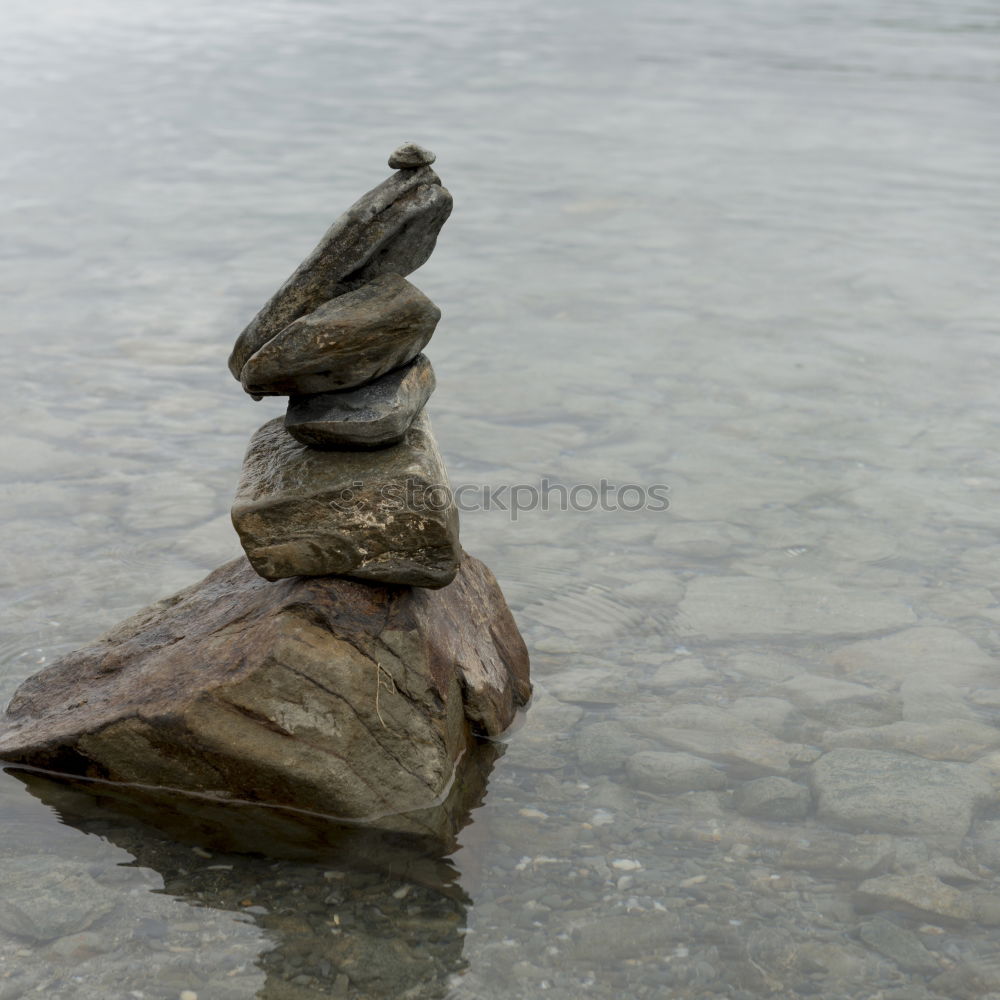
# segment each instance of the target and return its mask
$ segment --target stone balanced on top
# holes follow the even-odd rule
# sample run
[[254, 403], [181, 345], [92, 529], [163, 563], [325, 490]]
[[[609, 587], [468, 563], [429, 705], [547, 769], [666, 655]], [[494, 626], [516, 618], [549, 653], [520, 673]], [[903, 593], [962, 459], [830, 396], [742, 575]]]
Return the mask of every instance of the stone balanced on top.
[[89, 645], [58, 661], [20, 685], [0, 723], [0, 760], [57, 773], [143, 815], [178, 815], [205, 835], [208, 813], [240, 843], [248, 826], [294, 839], [305, 816], [439, 840], [453, 837], [482, 786], [489, 739], [504, 731], [530, 695], [527, 650], [492, 573], [458, 546], [458, 519], [424, 406], [435, 384], [430, 362], [421, 354], [439, 319], [439, 310], [404, 278], [429, 257], [453, 201], [430, 167], [434, 155], [408, 143], [389, 159], [396, 172], [346, 212], [237, 339], [229, 368], [252, 396], [289, 395], [288, 414], [261, 426], [250, 442], [231, 515], [246, 553], [185, 590], [141, 611]]
[[430, 166], [435, 155], [412, 143], [394, 151], [388, 163], [401, 169], [357, 202], [331, 226], [318, 245], [239, 335], [228, 365], [251, 396], [289, 395], [287, 415], [263, 425], [250, 442], [231, 517], [252, 566], [267, 579], [336, 573], [373, 581], [437, 588], [453, 581], [461, 560], [457, 512], [447, 487], [447, 474], [423, 407], [436, 384], [430, 361], [422, 354], [441, 316], [440, 310], [404, 277], [426, 261], [452, 208], [452, 198]]

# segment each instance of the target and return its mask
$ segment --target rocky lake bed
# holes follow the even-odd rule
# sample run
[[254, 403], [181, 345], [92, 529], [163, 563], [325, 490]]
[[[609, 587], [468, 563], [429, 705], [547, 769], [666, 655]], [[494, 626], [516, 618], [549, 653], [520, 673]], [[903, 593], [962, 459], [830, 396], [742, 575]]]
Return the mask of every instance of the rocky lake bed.
[[[389, 1000], [712, 1000], [999, 1000], [1000, 981], [1000, 632], [996, 386], [1000, 380], [995, 84], [996, 19], [977, 4], [783, 8], [766, 3], [674, 5], [645, 0], [582, 8], [559, 0], [513, 17], [509, 5], [354, 5], [343, 17], [322, 4], [147, 2], [137, 16], [114, 4], [14, 0], [9, 58], [0, 64], [13, 138], [0, 155], [13, 196], [0, 212], [13, 249], [2, 281], [13, 379], [3, 397], [0, 706], [30, 677], [143, 607], [190, 586], [242, 552], [229, 517], [242, 454], [255, 429], [285, 413], [285, 400], [249, 401], [222, 369], [233, 336], [315, 241], [317, 204], [336, 210], [370, 185], [370, 166], [405, 135], [436, 150], [457, 207], [418, 283], [443, 314], [432, 343], [436, 389], [417, 370], [422, 332], [407, 345], [413, 384], [385, 384], [381, 446], [425, 403], [453, 486], [479, 501], [461, 511], [462, 544], [494, 572], [531, 654], [534, 699], [495, 743], [486, 787], [447, 857], [366, 841], [355, 854], [236, 853], [189, 830], [183, 839], [121, 814], [107, 798], [10, 769], [0, 772], [0, 1000]], [[566, 510], [481, 502], [545, 480], [566, 490], [668, 486], [669, 508]], [[303, 435], [341, 435], [354, 410], [325, 410], [326, 385], [310, 383]], [[242, 826], [267, 839], [266, 818], [246, 813]]]

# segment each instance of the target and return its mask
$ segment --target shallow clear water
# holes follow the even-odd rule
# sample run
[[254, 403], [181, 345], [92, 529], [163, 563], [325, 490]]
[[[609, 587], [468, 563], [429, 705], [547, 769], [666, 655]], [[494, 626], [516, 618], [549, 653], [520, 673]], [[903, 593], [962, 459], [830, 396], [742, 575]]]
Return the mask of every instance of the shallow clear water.
[[430, 411], [455, 484], [669, 484], [669, 511], [467, 513], [462, 541], [497, 572], [532, 651], [537, 699], [514, 733], [455, 856], [416, 864], [390, 857], [376, 871], [196, 851], [109, 815], [42, 803], [11, 776], [0, 777], [0, 997], [269, 998], [798, 997], [903, 999], [1000, 996], [1000, 705], [996, 434], [1000, 297], [1000, 14], [985, 2], [726, 2], [396, 3], [7, 0], [0, 64], [4, 257], [0, 293], [8, 385], [4, 393], [1, 702], [30, 674], [145, 604], [195, 580], [240, 550], [227, 513], [247, 437], [282, 404], [249, 402], [224, 368], [233, 337], [341, 210], [385, 175], [385, 155], [404, 138], [428, 144], [457, 205], [433, 258], [413, 279], [445, 312], [430, 350], [439, 380]]

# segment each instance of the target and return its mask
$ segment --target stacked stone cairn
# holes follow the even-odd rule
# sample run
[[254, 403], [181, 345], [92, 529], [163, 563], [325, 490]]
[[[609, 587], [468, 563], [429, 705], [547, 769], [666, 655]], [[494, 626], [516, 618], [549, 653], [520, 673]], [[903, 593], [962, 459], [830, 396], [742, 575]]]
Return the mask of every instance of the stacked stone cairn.
[[344, 828], [424, 840], [447, 841], [460, 829], [488, 774], [491, 740], [504, 730], [530, 695], [527, 651], [496, 581], [486, 567], [459, 548], [457, 515], [424, 406], [434, 387], [433, 370], [422, 352], [437, 325], [440, 311], [404, 277], [428, 259], [453, 203], [431, 166], [433, 154], [409, 143], [391, 155], [395, 173], [350, 208], [238, 337], [229, 367], [251, 396], [289, 395], [287, 415], [264, 424], [251, 439], [231, 513], [245, 553], [192, 586], [139, 612], [90, 645], [63, 658], [20, 685], [0, 723], [0, 761], [53, 773], [146, 820], [197, 831], [199, 842], [241, 848], [252, 831], [252, 850], [278, 850], [278, 841], [313, 842], [316, 819], [324, 845], [331, 820], [340, 845]]
[[363, 580], [437, 588], [453, 581], [461, 561], [457, 511], [448, 490], [447, 474], [423, 407], [436, 385], [433, 369], [423, 351], [439, 322], [441, 311], [404, 277], [427, 261], [452, 207], [452, 198], [430, 166], [435, 155], [415, 144], [405, 144], [388, 159], [397, 172], [357, 202], [333, 224], [316, 248], [260, 311], [238, 339], [229, 361], [230, 371], [256, 400], [268, 395], [289, 396], [286, 417], [266, 423], [251, 440], [231, 515], [251, 565], [266, 579], [342, 573]]

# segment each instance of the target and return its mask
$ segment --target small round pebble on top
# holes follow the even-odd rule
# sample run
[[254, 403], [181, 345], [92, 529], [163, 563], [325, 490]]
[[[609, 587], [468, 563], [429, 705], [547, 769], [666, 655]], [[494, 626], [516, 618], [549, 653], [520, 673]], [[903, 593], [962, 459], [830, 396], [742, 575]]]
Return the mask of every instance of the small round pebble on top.
[[390, 156], [388, 162], [389, 167], [395, 169], [409, 169], [418, 168], [433, 163], [437, 157], [432, 152], [413, 142], [407, 142], [398, 147]]

